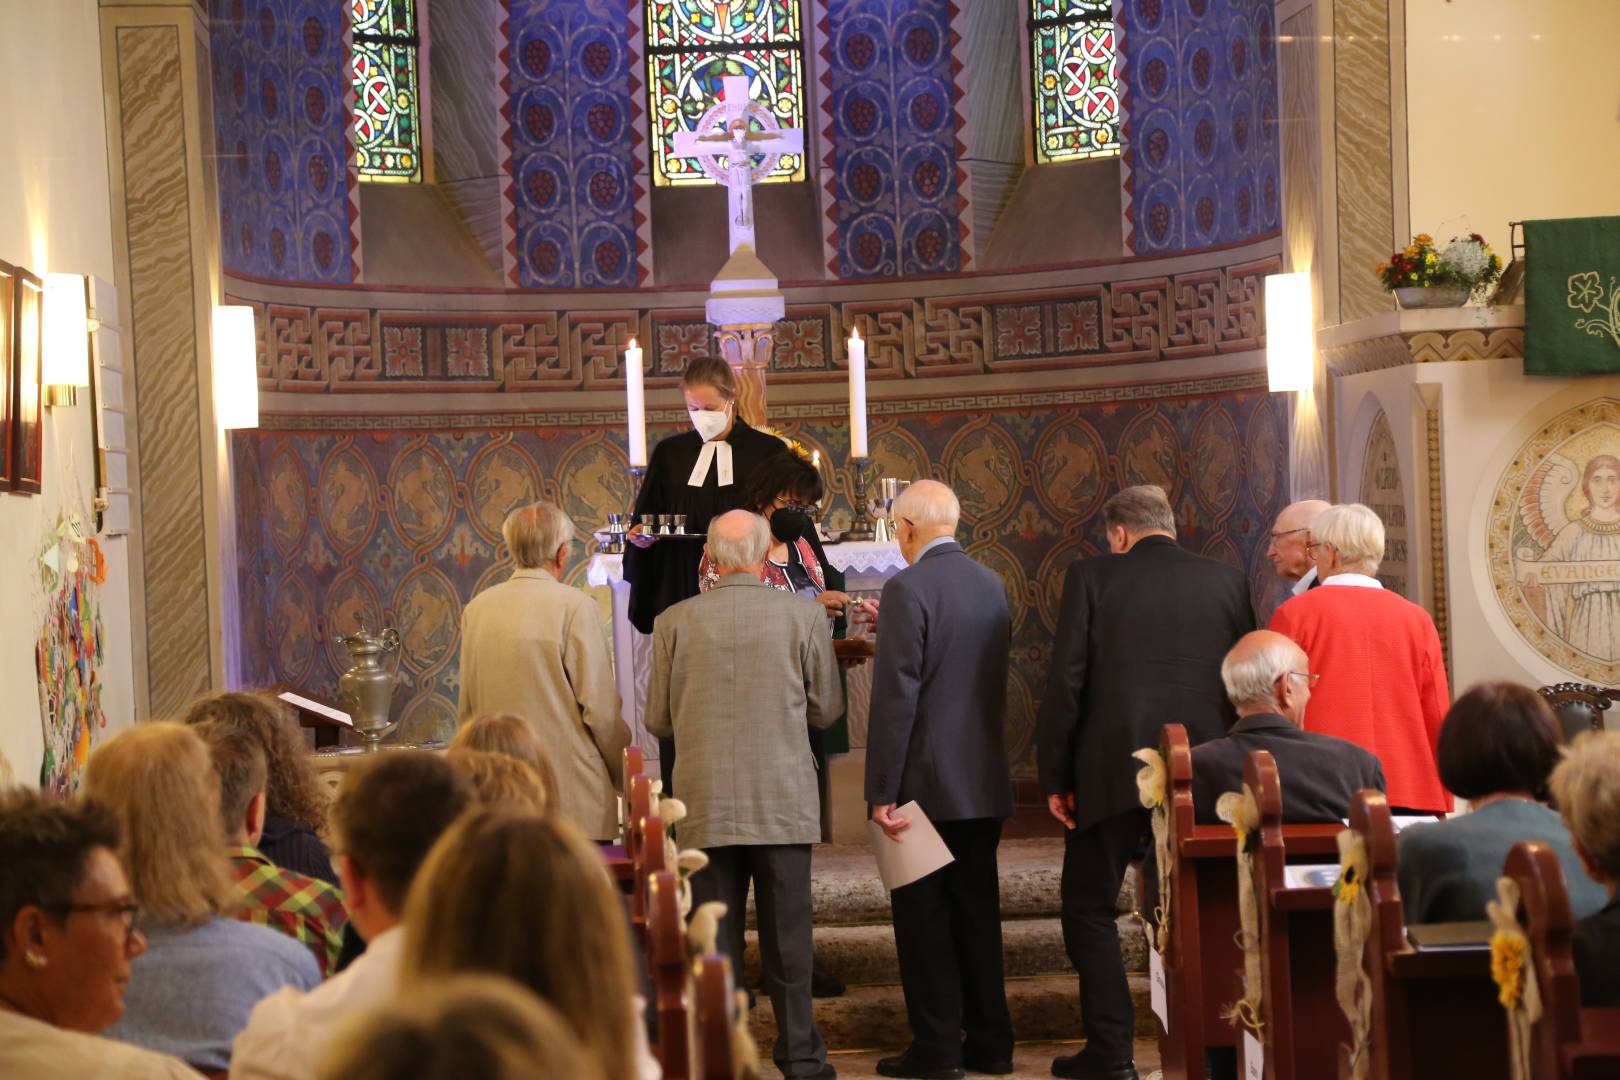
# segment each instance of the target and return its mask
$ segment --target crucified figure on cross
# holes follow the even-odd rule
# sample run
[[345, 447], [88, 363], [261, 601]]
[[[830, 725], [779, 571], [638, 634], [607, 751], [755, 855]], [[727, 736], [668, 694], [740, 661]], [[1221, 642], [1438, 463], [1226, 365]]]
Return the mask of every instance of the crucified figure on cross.
[[[698, 158], [708, 176], [728, 189], [728, 224], [731, 253], [744, 245], [756, 250], [751, 186], [770, 173], [783, 153], [803, 153], [803, 133], [801, 129], [781, 128], [767, 110], [748, 96], [749, 79], [740, 75], [723, 78], [723, 99], [702, 115], [693, 131], [674, 134], [674, 156]], [[763, 130], [752, 130], [756, 120]]]

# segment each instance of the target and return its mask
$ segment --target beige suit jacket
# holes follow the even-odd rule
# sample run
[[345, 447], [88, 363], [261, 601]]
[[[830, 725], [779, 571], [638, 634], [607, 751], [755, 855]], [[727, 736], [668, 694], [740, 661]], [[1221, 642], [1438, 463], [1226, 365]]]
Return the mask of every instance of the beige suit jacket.
[[611, 659], [601, 631], [596, 605], [584, 592], [561, 583], [543, 569], [518, 569], [507, 582], [486, 589], [468, 604], [463, 614], [458, 725], [485, 713], [511, 713], [525, 718], [533, 726], [550, 755], [560, 789], [557, 794], [561, 812], [594, 840], [613, 840], [617, 833], [617, 793], [623, 752], [630, 734], [623, 720]]
[[711, 590], [667, 608], [655, 621], [652, 667], [645, 718], [648, 731], [676, 739], [675, 793], [688, 807], [688, 817], [677, 826], [681, 847], [707, 848], [731, 845], [811, 844], [820, 840], [819, 793], [807, 731], [830, 727], [843, 711], [843, 695], [824, 608], [815, 602], [770, 587], [746, 573], [723, 576]]

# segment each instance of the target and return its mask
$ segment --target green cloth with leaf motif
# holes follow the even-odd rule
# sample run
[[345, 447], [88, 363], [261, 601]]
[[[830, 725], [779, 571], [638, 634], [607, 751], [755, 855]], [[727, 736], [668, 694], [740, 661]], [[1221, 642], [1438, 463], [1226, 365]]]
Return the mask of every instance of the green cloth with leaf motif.
[[1580, 375], [1620, 372], [1620, 216], [1524, 221], [1526, 258], [1525, 373], [1532, 374]]

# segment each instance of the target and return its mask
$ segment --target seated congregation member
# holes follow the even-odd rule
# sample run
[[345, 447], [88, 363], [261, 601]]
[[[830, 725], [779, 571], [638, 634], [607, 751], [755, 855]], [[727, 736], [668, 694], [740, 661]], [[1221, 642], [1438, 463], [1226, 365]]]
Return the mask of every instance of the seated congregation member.
[[364, 1012], [341, 1030], [332, 1056], [319, 1072], [320, 1080], [492, 1080], [536, 1080], [541, 1077], [574, 1080], [609, 1080], [556, 1011], [510, 980], [485, 976], [459, 976], [438, 980], [413, 997]]
[[1004, 732], [1011, 619], [997, 574], [965, 554], [953, 538], [960, 518], [960, 501], [947, 485], [921, 479], [909, 485], [892, 506], [899, 546], [908, 566], [885, 583], [882, 598], [884, 628], [874, 666], [864, 791], [874, 819], [892, 839], [904, 843], [911, 823], [895, 809], [914, 800], [935, 827], [955, 860], [949, 866], [890, 893], [898, 961], [913, 1043], [902, 1054], [876, 1063], [880, 1076], [960, 1078], [964, 1067], [991, 1073], [1011, 1072], [1013, 1032], [1005, 991], [997, 854], [1004, 821], [1014, 809]]
[[549, 502], [536, 502], [513, 510], [503, 522], [503, 536], [516, 568], [508, 580], [483, 591], [466, 606], [463, 616], [458, 719], [464, 724], [483, 713], [512, 713], [528, 721], [549, 755], [556, 776], [556, 810], [600, 843], [614, 840], [618, 828], [616, 795], [629, 732], [620, 714], [620, 701], [596, 603], [582, 591], [561, 583], [577, 533], [573, 522], [561, 508]]
[[121, 835], [115, 815], [95, 802], [57, 803], [37, 792], [19, 788], [0, 793], [0, 1075], [10, 1080], [43, 1080], [60, 1077], [117, 1077], [126, 1080], [180, 1080], [197, 1075], [178, 1059], [97, 1036], [121, 1016], [132, 962], [145, 949], [145, 939], [133, 925], [138, 910], [117, 855]]
[[1412, 824], [1400, 832], [1398, 882], [1408, 923], [1484, 920], [1487, 901], [1497, 897], [1497, 884], [1510, 849], [1519, 841], [1538, 840], [1548, 843], [1560, 858], [1576, 918], [1593, 913], [1604, 903], [1604, 891], [1584, 874], [1567, 827], [1547, 805], [1549, 775], [1559, 760], [1560, 730], [1545, 700], [1533, 690], [1507, 681], [1477, 684], [1457, 700], [1446, 715], [1439, 737], [1438, 760], [1441, 779], [1452, 794], [1469, 802], [1469, 811], [1443, 820]]
[[558, 781], [550, 757], [532, 726], [521, 717], [510, 713], [491, 713], [481, 715], [462, 724], [451, 739], [451, 752], [463, 749], [501, 754], [522, 762], [534, 770], [545, 792], [554, 794], [558, 789]]
[[468, 781], [474, 805], [510, 809], [544, 814], [550, 811], [550, 798], [535, 770], [523, 761], [497, 753], [453, 747], [446, 756], [449, 763]]
[[1321, 584], [1281, 604], [1268, 627], [1293, 639], [1310, 657], [1321, 678], [1306, 712], [1306, 730], [1342, 737], [1374, 753], [1385, 771], [1390, 806], [1416, 812], [1451, 811], [1453, 801], [1441, 783], [1434, 752], [1449, 699], [1444, 657], [1434, 622], [1422, 607], [1384, 588], [1375, 576], [1385, 551], [1385, 527], [1374, 512], [1362, 504], [1347, 504], [1323, 510], [1311, 528], [1311, 550]]
[[148, 941], [145, 953], [134, 959], [124, 1015], [106, 1034], [111, 1038], [171, 1054], [202, 1070], [228, 1068], [231, 1044], [259, 999], [286, 985], [308, 990], [321, 983], [321, 970], [308, 950], [287, 935], [226, 916], [232, 900], [232, 885], [220, 822], [218, 786], [206, 745], [193, 729], [172, 723], [147, 722], [119, 731], [92, 752], [84, 773], [83, 794], [108, 806], [119, 816], [123, 829], [121, 856], [142, 915], [137, 925]]
[[255, 692], [227, 692], [206, 697], [193, 704], [183, 721], [190, 726], [210, 719], [247, 730], [258, 739], [267, 762], [267, 803], [263, 833], [257, 846], [277, 866], [336, 885], [338, 880], [322, 836], [329, 797], [316, 773], [294, 712], [271, 694]]
[[708, 530], [707, 551], [720, 577], [711, 590], [673, 605], [656, 618], [645, 719], [648, 731], [679, 744], [674, 783], [689, 812], [679, 827], [682, 844], [707, 852], [710, 862], [691, 879], [694, 904], [718, 899], [728, 906], [718, 935], [735, 971], [742, 971], [745, 905], [751, 880], [755, 885], [765, 975], [779, 1032], [774, 1049], [775, 1064], [789, 1077], [835, 1077], [812, 1012], [811, 846], [821, 838], [816, 770], [806, 745], [808, 730], [828, 728], [843, 711], [843, 694], [823, 608], [815, 602], [766, 586], [760, 577], [770, 544], [769, 526], [758, 514], [736, 509], [714, 519]]
[[[1582, 1004], [1588, 1007], [1620, 1006], [1620, 732], [1608, 731], [1581, 735], [1567, 751], [1550, 778], [1553, 796], [1573, 837], [1575, 848], [1588, 874], [1606, 890], [1607, 904], [1599, 911], [1578, 920], [1572, 939], [1573, 959], [1580, 983]], [[1572, 893], [1576, 881], [1568, 880]]]
[[208, 746], [220, 792], [221, 821], [225, 832], [235, 889], [230, 909], [237, 917], [285, 933], [309, 948], [325, 974], [331, 974], [336, 968], [347, 920], [340, 892], [326, 882], [277, 867], [255, 846], [263, 831], [266, 802], [266, 762], [259, 743], [248, 731], [216, 722], [206, 722], [194, 728]]
[[485, 808], [470, 810], [438, 840], [412, 887], [406, 907], [400, 993], [409, 1001], [446, 976], [465, 973], [500, 975], [514, 979], [557, 1010], [591, 1057], [613, 1080], [655, 1080], [661, 1073], [648, 1052], [637, 1001], [628, 930], [621, 901], [597, 849], [564, 819]]
[[1245, 762], [1252, 751], [1267, 750], [1275, 760], [1281, 784], [1283, 821], [1290, 824], [1337, 823], [1346, 819], [1353, 794], [1362, 789], [1384, 790], [1385, 779], [1378, 761], [1371, 753], [1345, 740], [1303, 730], [1303, 720], [1314, 680], [1306, 653], [1291, 640], [1272, 631], [1258, 630], [1243, 636], [1226, 656], [1219, 670], [1226, 692], [1239, 718], [1224, 736], [1192, 748], [1193, 792], [1196, 821], [1205, 824], [1217, 824], [1216, 804], [1221, 795], [1243, 789]]
[[357, 765], [349, 774], [332, 807], [332, 831], [340, 852], [336, 860], [352, 925], [369, 947], [348, 967], [308, 994], [289, 987], [271, 994], [254, 1008], [248, 1024], [236, 1041], [231, 1066], [233, 1080], [305, 1080], [314, 1075], [336, 1030], [350, 1017], [392, 1001], [397, 988], [404, 935], [400, 923], [410, 885], [435, 842], [471, 803], [467, 781], [441, 756], [424, 753], [379, 754]]

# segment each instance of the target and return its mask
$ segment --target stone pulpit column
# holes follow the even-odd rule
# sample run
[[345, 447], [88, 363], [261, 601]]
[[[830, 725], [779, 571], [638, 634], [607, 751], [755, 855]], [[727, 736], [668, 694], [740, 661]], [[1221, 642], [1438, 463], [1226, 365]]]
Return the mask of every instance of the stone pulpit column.
[[706, 318], [716, 326], [720, 355], [735, 371], [739, 385], [738, 415], [752, 427], [762, 428], [766, 421], [766, 374], [774, 346], [774, 327], [785, 311], [785, 299], [777, 287], [777, 280], [749, 245], [737, 248], [711, 285], [711, 295], [706, 306]]

